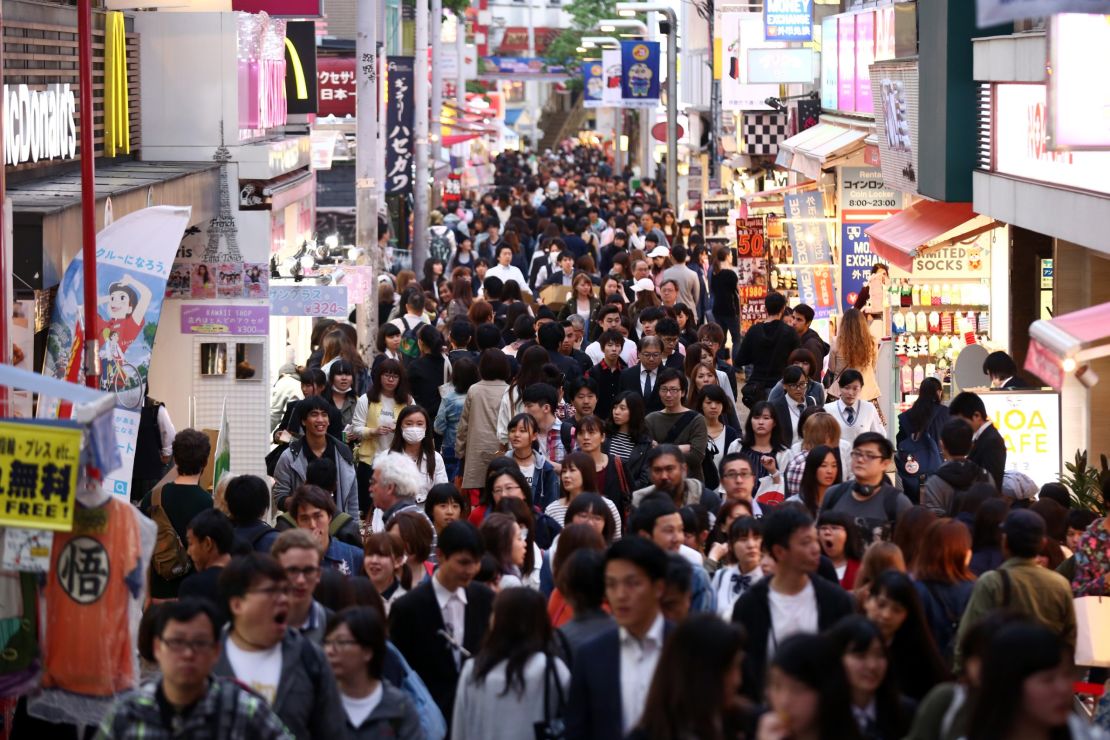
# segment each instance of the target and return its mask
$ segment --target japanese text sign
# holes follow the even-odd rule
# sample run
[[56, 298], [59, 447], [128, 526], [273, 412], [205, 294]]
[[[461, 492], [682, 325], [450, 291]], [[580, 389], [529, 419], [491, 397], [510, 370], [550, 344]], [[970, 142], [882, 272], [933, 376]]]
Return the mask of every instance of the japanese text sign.
[[318, 102], [318, 114], [322, 117], [333, 115], [338, 118], [356, 115], [356, 83], [355, 58], [348, 55], [340, 57], [318, 57], [317, 62]]
[[270, 285], [270, 314], [284, 316], [337, 317], [347, 317], [348, 312], [347, 286], [318, 286], [288, 285], [282, 286]]
[[[824, 216], [823, 195], [817, 191], [800, 193], [788, 194], [784, 197], [787, 220], [788, 237], [794, 252], [796, 264], [800, 267], [798, 271], [799, 291], [802, 302], [816, 309], [822, 302], [827, 300], [828, 295], [819, 296], [814, 270], [806, 267], [810, 265], [831, 265], [831, 251]], [[831, 300], [826, 304], [831, 306]], [[826, 275], [823, 282], [828, 280]]]
[[1029, 476], [1038, 485], [1058, 481], [1061, 468], [1061, 427], [1059, 394], [1050, 392], [1015, 392], [992, 391], [979, 394], [994, 425], [1005, 441], [1007, 449], [1006, 469], [1019, 471]]
[[389, 56], [387, 63], [388, 81], [386, 128], [386, 192], [391, 195], [412, 193], [413, 166], [415, 142], [414, 134], [415, 120], [415, 102], [413, 97], [414, 77], [414, 57]]
[[181, 305], [181, 333], [186, 334], [226, 334], [244, 336], [266, 336], [269, 332], [269, 310], [266, 306], [250, 305]]
[[658, 42], [632, 41], [621, 41], [622, 63], [622, 98], [625, 107], [638, 108], [654, 108], [659, 105], [660, 91], [660, 46]]
[[764, 33], [766, 41], [811, 41], [813, 37], [812, 21], [813, 17], [813, 0], [764, 0]]
[[68, 531], [72, 529], [82, 433], [76, 425], [54, 425], [0, 421], [0, 526]]

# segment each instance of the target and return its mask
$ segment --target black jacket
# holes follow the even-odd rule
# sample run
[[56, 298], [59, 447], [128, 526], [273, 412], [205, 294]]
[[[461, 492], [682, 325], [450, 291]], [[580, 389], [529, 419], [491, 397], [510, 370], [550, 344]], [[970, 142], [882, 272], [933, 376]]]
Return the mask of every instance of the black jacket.
[[1005, 442], [1002, 436], [992, 424], [982, 431], [981, 435], [974, 442], [968, 459], [977, 464], [991, 474], [994, 479], [995, 485], [1001, 489], [1006, 462], [1007, 452]]
[[[643, 368], [638, 362], [637, 364], [623, 371], [620, 378], [620, 390], [636, 392], [642, 396], [643, 387], [640, 381], [640, 374]], [[645, 399], [645, 413], [649, 413], [662, 410], [663, 406], [658, 391], [659, 372], [663, 369], [662, 364], [655, 372], [654, 385], [649, 398]]]
[[[421, 678], [446, 718], [451, 718], [459, 673], [451, 646], [439, 632], [446, 627], [431, 582], [425, 581], [395, 602], [389, 611], [390, 639]], [[467, 598], [463, 647], [473, 655], [477, 654], [487, 630], [492, 610], [494, 592], [482, 585], [473, 583], [466, 587]]]
[[772, 321], [755, 324], [744, 336], [740, 346], [736, 352], [734, 364], [738, 367], [750, 364], [753, 368], [750, 380], [764, 384], [768, 390], [781, 378], [791, 352], [799, 347], [800, 341], [796, 331], [778, 318]]
[[442, 354], [434, 355], [423, 355], [413, 360], [408, 367], [409, 378], [411, 391], [414, 401], [428, 412], [431, 419], [435, 419], [441, 402], [439, 391], [440, 386], [444, 384], [444, 367], [445, 359]]
[[[795, 402], [787, 395], [772, 402], [776, 414], [776, 420], [781, 434], [782, 442], [790, 447], [797, 438], [797, 432], [792, 421], [789, 405]], [[808, 406], [813, 406], [812, 398], [806, 396], [803, 402]]]
[[616, 397], [621, 392], [621, 374], [625, 368], [607, 369], [600, 362], [590, 368], [586, 375], [594, 379], [598, 387], [597, 403], [595, 409], [595, 415], [604, 420], [608, 420]]
[[818, 366], [814, 370], [815, 376], [820, 369], [824, 358], [830, 351], [830, 345], [823, 340], [813, 329], [807, 329], [805, 333], [800, 336], [800, 347], [806, 349], [814, 354]]
[[[762, 701], [767, 663], [767, 651], [771, 628], [771, 618], [769, 595], [771, 578], [764, 578], [740, 597], [733, 609], [732, 621], [743, 626], [747, 633], [747, 648], [744, 655], [742, 689], [743, 693], [754, 701]], [[823, 632], [833, 626], [838, 620], [854, 612], [853, 601], [849, 593], [838, 585], [816, 575], [809, 575], [814, 588], [818, 611], [818, 631]]]

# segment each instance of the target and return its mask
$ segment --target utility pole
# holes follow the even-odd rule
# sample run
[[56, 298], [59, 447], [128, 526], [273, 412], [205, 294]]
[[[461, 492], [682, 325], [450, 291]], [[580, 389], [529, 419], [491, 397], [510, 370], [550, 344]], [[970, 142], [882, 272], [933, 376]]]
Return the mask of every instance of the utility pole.
[[[531, 119], [531, 141], [532, 151], [538, 151], [538, 121], [542, 110], [538, 103], [538, 83], [530, 80], [526, 85], [526, 99], [529, 106], [535, 106], [528, 112]], [[535, 59], [536, 53], [534, 15], [534, 0], [525, 0], [528, 7], [527, 15], [528, 21], [527, 31], [528, 47], [528, 59]]]
[[442, 0], [431, 0], [431, 60], [432, 85], [430, 127], [430, 136], [433, 168], [438, 166], [442, 156], [442, 127], [441, 123], [443, 78], [443, 58], [441, 42], [442, 36]]
[[678, 105], [677, 92], [677, 61], [678, 57], [677, 38], [677, 18], [673, 10], [666, 8], [662, 11], [668, 21], [667, 45], [668, 43], [667, 109], [667, 199], [669, 207], [676, 212], [678, 208], [677, 141], [677, 109]]
[[379, 156], [378, 137], [379, 111], [378, 88], [379, 82], [378, 50], [377, 46], [378, 24], [377, 9], [370, 3], [363, 2], [357, 4], [356, 75], [356, 123], [357, 127], [356, 150], [356, 247], [364, 249], [372, 267], [372, 279], [369, 299], [358, 303], [356, 310], [356, 327], [359, 343], [359, 353], [364, 359], [369, 357], [375, 344], [375, 335], [379, 324], [378, 303], [375, 297], [378, 277], [383, 268], [383, 256], [378, 245], [378, 192], [376, 180]]
[[458, 61], [456, 91], [456, 115], [458, 120], [462, 119], [466, 98], [466, 71], [464, 62], [465, 48], [465, 15], [461, 12], [457, 17], [456, 50]]
[[429, 155], [428, 148], [429, 126], [428, 54], [429, 32], [429, 17], [428, 0], [415, 0], [415, 54], [413, 99], [415, 104], [414, 139], [414, 151], [415, 169], [413, 186], [412, 245], [412, 269], [418, 274], [422, 274], [423, 265], [427, 258], [427, 233], [429, 209]]

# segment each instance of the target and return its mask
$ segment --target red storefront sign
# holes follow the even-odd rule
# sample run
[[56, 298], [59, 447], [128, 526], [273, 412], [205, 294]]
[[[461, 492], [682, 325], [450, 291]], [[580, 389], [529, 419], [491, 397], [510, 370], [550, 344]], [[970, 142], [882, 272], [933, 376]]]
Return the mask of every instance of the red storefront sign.
[[318, 89], [318, 115], [323, 118], [331, 114], [341, 119], [348, 115], [354, 117], [356, 113], [356, 80], [355, 59], [352, 55], [341, 57], [319, 57], [317, 61]]
[[311, 18], [322, 17], [320, 0], [232, 0], [232, 11], [244, 12], [254, 14], [264, 11], [272, 16], [279, 17]]

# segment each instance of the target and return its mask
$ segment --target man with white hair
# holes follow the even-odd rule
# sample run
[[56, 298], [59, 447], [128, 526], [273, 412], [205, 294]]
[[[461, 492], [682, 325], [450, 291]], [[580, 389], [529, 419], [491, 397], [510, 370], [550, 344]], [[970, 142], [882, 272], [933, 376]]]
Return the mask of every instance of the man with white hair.
[[398, 452], [386, 452], [375, 458], [370, 491], [375, 509], [372, 521], [373, 532], [384, 532], [394, 516], [403, 511], [413, 510], [424, 513], [415, 499], [423, 483], [423, 478], [414, 461], [405, 454]]

